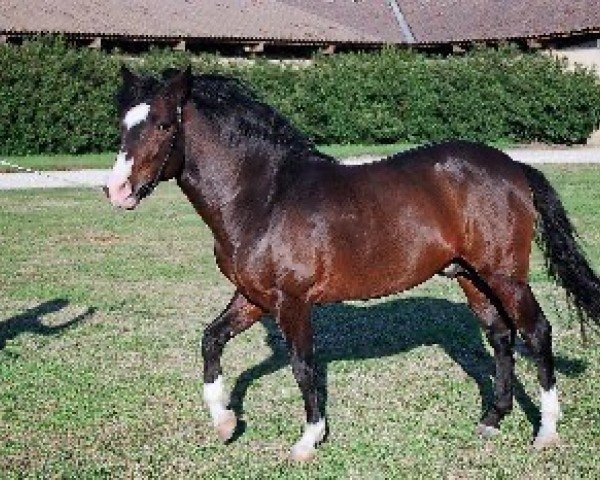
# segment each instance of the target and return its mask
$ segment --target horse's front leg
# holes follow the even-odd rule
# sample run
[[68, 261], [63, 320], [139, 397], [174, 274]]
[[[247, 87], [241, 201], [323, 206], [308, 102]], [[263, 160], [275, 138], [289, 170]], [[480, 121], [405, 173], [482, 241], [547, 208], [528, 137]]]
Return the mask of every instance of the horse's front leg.
[[227, 408], [229, 401], [229, 394], [225, 391], [220, 360], [225, 345], [229, 340], [255, 323], [264, 313], [262, 309], [251, 303], [237, 291], [225, 309], [204, 331], [202, 342], [202, 352], [204, 364], [204, 400], [209, 410], [215, 428], [221, 441], [227, 441], [233, 435], [237, 422], [234, 412]]
[[302, 394], [305, 406], [306, 416], [306, 425], [302, 436], [291, 450], [291, 458], [295, 460], [304, 461], [312, 459], [316, 452], [316, 445], [323, 440], [326, 432], [325, 420], [319, 410], [319, 406], [314, 355], [313, 329], [310, 317], [311, 306], [299, 300], [282, 295], [276, 309], [276, 319], [290, 350], [291, 363], [293, 374]]

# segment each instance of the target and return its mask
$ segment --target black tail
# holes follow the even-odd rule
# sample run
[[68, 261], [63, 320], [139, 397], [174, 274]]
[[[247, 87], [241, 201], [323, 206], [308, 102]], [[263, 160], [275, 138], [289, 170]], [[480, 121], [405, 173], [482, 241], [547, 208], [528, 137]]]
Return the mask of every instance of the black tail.
[[600, 327], [600, 280], [590, 266], [583, 252], [575, 239], [577, 235], [555, 190], [541, 172], [527, 165], [522, 165], [533, 195], [533, 203], [539, 215], [536, 240], [544, 255], [549, 275], [561, 286], [566, 290], [569, 303], [575, 307], [581, 323], [582, 336], [585, 342], [584, 323], [593, 324]]

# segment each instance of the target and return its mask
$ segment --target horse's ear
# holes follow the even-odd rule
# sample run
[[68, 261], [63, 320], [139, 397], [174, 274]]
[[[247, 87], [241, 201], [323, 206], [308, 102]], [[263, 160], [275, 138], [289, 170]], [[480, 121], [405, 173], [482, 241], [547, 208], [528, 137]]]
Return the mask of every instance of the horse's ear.
[[175, 74], [169, 79], [165, 88], [168, 95], [175, 99], [178, 104], [182, 104], [190, 97], [192, 86], [192, 75], [191, 66], [188, 65], [186, 68]]
[[125, 108], [132, 106], [141, 96], [144, 81], [143, 78], [134, 73], [123, 64], [122, 63], [120, 71], [122, 80], [122, 84], [116, 96], [117, 103], [121, 111]]
[[131, 86], [137, 85], [139, 82], [139, 77], [129, 69], [126, 65], [122, 64], [121, 67], [121, 75], [124, 85]]

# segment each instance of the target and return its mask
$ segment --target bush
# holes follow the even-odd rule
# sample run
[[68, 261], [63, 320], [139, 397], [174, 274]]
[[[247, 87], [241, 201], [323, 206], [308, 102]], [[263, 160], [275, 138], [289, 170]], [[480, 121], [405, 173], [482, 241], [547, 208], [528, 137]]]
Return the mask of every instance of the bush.
[[115, 104], [113, 100], [115, 86], [118, 80], [118, 63], [115, 58], [90, 50], [77, 50], [70, 48], [62, 41], [55, 39], [26, 42], [22, 47], [5, 45], [0, 48], [0, 151], [5, 154], [18, 154], [50, 152], [78, 153], [104, 151], [114, 148], [118, 139]]
[[[188, 54], [155, 49], [128, 62], [137, 70], [157, 72], [169, 66], [192, 63], [196, 72], [217, 72], [240, 77], [252, 85], [261, 97], [278, 108], [318, 143], [365, 143], [420, 142], [460, 137], [487, 142], [495, 141], [565, 143], [582, 143], [600, 122], [600, 87], [595, 76], [582, 68], [567, 72], [563, 63], [540, 54], [524, 54], [513, 47], [476, 50], [464, 56], [443, 58], [390, 48], [376, 53], [358, 53], [316, 57], [312, 65], [303, 69], [258, 61], [250, 66], [225, 64], [214, 56], [192, 57]], [[84, 49], [70, 48], [61, 38], [45, 37], [18, 46], [0, 45], [0, 154], [101, 152], [118, 148], [118, 133], [114, 95], [119, 83], [120, 56]]]
[[499, 51], [479, 50], [462, 57], [434, 58], [414, 53], [385, 50], [377, 54], [354, 54], [317, 60], [316, 66], [303, 72], [299, 79], [304, 97], [295, 98], [298, 123], [320, 143], [376, 143], [402, 141], [419, 142], [452, 138], [465, 138], [487, 142], [496, 141], [566, 143], [583, 142], [600, 122], [600, 88], [596, 76], [585, 70], [566, 71], [562, 62], [537, 54], [524, 54], [515, 49], [505, 48]]

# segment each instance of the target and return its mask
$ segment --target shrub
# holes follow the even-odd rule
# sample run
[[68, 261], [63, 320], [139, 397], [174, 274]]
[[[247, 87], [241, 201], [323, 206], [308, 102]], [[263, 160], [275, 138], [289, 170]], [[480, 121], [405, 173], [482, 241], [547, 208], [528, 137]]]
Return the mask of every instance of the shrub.
[[[488, 142], [495, 141], [569, 143], [583, 142], [600, 122], [600, 88], [596, 76], [583, 69], [567, 70], [562, 62], [540, 54], [525, 54], [512, 47], [476, 50], [464, 56], [444, 58], [391, 48], [375, 53], [357, 53], [315, 57], [312, 65], [304, 68], [285, 66], [260, 60], [250, 65], [226, 64], [209, 55], [192, 57], [188, 54], [155, 49], [128, 62], [137, 70], [157, 72], [167, 67], [192, 63], [196, 72], [217, 72], [240, 77], [249, 83], [265, 101], [272, 103], [318, 143], [364, 143], [423, 142], [458, 137]], [[76, 153], [114, 150], [119, 146], [114, 95], [118, 86], [121, 57], [87, 49], [74, 49], [59, 38], [45, 37], [24, 43], [21, 47], [0, 45], [0, 154], [12, 154], [65, 152]]]
[[25, 43], [21, 48], [8, 45], [0, 46], [0, 151], [5, 154], [19, 154], [49, 152], [79, 153], [105, 151], [117, 143], [116, 111], [113, 99], [119, 65], [115, 58], [92, 50], [78, 50], [70, 48], [61, 40], [48, 38]]

